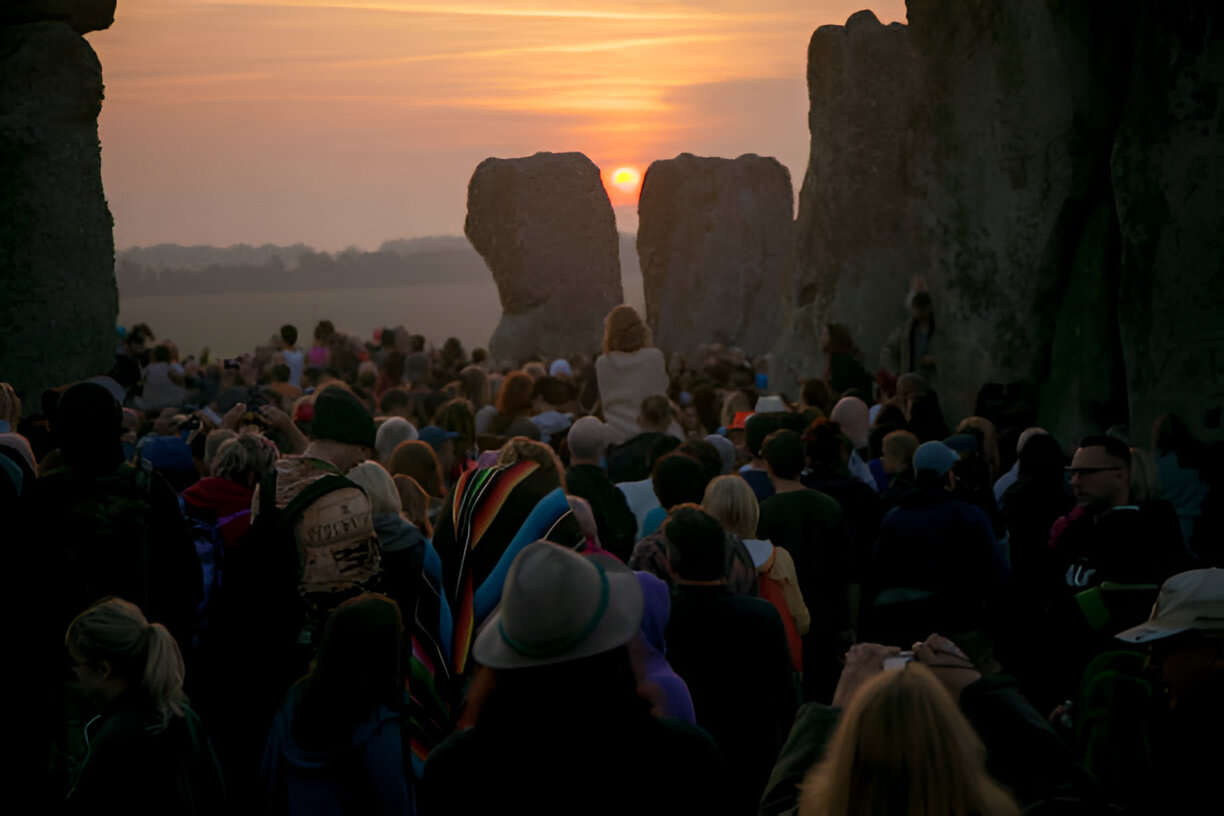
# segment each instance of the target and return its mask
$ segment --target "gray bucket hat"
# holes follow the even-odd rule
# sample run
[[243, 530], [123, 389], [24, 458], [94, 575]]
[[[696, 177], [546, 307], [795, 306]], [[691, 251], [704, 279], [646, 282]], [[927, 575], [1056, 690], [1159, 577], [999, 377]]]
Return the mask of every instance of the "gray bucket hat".
[[483, 665], [499, 670], [556, 664], [599, 654], [627, 643], [639, 631], [643, 608], [643, 596], [635, 574], [614, 559], [590, 558], [546, 541], [537, 541], [525, 547], [513, 561], [506, 578], [500, 607], [482, 626], [475, 639], [472, 655]]

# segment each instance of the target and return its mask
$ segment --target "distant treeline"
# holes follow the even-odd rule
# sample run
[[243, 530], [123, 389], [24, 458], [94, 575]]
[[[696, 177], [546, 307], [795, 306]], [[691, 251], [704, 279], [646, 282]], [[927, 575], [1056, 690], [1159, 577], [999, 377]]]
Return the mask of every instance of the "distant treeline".
[[167, 244], [123, 250], [116, 253], [116, 278], [121, 297], [174, 294], [272, 292], [365, 288], [451, 282], [488, 281], [491, 276], [482, 259], [463, 237], [442, 236], [385, 241], [377, 252], [367, 252], [353, 247], [338, 253], [318, 252], [303, 243], [284, 248], [270, 244], [257, 247], [244, 244], [223, 248]]

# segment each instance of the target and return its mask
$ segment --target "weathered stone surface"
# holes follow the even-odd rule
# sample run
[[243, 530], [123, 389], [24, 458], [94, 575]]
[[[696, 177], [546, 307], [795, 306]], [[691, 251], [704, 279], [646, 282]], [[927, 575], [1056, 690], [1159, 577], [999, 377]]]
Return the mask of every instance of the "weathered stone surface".
[[1131, 443], [1147, 446], [1153, 420], [1164, 411], [1176, 411], [1200, 436], [1221, 438], [1220, 410], [1224, 403], [1224, 146], [1224, 34], [1221, 30], [1224, 17], [1216, 3], [1143, 4], [1136, 23], [1136, 37], [1128, 97], [1112, 155], [1112, 171], [1122, 243], [1118, 309], [1129, 396]]
[[118, 299], [114, 275], [113, 222], [103, 193], [97, 124], [103, 93], [101, 68], [91, 47], [65, 23], [48, 22], [0, 28], [0, 380], [10, 381], [33, 410], [44, 388], [107, 372], [113, 361]]
[[778, 374], [792, 368], [810, 377], [825, 369], [818, 341], [825, 321], [845, 324], [866, 354], [865, 365], [872, 371], [880, 348], [899, 318], [909, 275], [923, 271], [915, 262], [924, 252], [919, 222], [912, 215], [912, 190], [906, 167], [914, 151], [911, 121], [921, 88], [921, 71], [907, 28], [899, 23], [883, 27], [871, 11], [854, 14], [844, 26], [822, 26], [812, 36], [808, 49], [809, 121], [813, 145], [800, 196], [797, 230], [801, 272], [795, 283], [797, 310], [771, 360]]
[[[812, 152], [800, 199], [799, 224], [801, 277], [795, 290], [798, 302], [811, 304], [806, 323], [840, 322], [849, 325], [872, 368], [885, 337], [908, 319], [904, 299], [912, 276], [924, 275], [933, 299], [937, 331], [949, 340], [936, 364], [936, 385], [950, 420], [972, 413], [978, 388], [985, 382], [1035, 381], [1047, 371], [1057, 303], [1091, 216], [1101, 201], [1101, 178], [1100, 123], [1084, 121], [1075, 104], [1095, 76], [1091, 52], [1083, 47], [1084, 19], [1057, 0], [1020, 0], [1012, 2], [910, 0], [908, 26], [882, 26], [868, 11], [854, 15], [845, 27], [822, 27], [813, 36], [809, 52]], [[817, 374], [824, 365], [815, 353], [803, 374]], [[793, 324], [789, 336], [820, 331]]]
[[623, 301], [618, 252], [619, 241], [613, 211], [597, 168], [583, 153], [538, 153], [530, 157], [510, 159], [488, 158], [477, 167], [469, 184], [465, 234], [494, 274], [504, 314], [490, 341], [490, 354], [497, 359], [517, 362], [533, 354], [566, 354], [599, 349], [606, 312]]
[[734, 160], [681, 155], [674, 159], [654, 162], [645, 174], [639, 204], [638, 254], [643, 276], [647, 321], [653, 332], [656, 347], [692, 356], [698, 346], [714, 341], [740, 346], [750, 354], [765, 354], [774, 345], [790, 307], [796, 260], [794, 244], [793, 193], [788, 170], [775, 159], [746, 154]]
[[113, 23], [117, 0], [6, 0], [0, 11], [0, 26], [18, 25], [46, 21], [65, 22], [79, 34], [106, 29]]

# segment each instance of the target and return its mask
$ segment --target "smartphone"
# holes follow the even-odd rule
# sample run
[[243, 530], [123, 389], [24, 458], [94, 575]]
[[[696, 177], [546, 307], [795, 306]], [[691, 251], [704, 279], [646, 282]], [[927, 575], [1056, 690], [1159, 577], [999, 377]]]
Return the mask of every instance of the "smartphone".
[[907, 664], [915, 659], [915, 654], [911, 651], [903, 651], [897, 655], [885, 658], [883, 661], [883, 670], [896, 670], [904, 668]]

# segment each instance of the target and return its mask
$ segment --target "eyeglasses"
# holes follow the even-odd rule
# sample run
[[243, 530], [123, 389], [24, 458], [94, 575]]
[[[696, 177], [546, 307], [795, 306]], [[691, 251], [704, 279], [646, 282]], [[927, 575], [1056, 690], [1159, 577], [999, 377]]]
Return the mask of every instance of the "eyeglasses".
[[1065, 468], [1066, 472], [1070, 474], [1090, 475], [1110, 471], [1119, 471], [1124, 469], [1120, 466], [1113, 466], [1109, 467], [1069, 467]]

